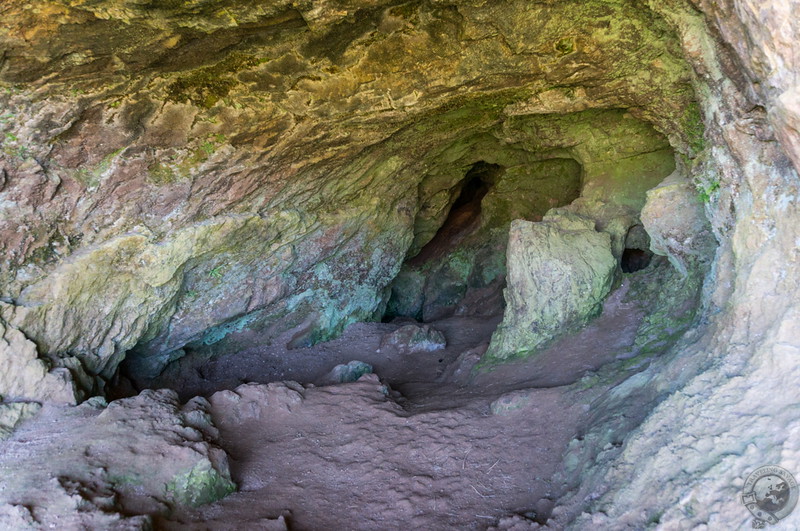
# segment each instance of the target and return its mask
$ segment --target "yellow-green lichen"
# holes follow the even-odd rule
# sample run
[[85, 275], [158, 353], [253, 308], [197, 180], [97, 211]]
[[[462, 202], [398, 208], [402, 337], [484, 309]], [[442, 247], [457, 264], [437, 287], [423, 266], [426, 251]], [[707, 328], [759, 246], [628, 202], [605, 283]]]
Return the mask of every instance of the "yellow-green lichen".
[[221, 99], [226, 97], [233, 88], [241, 82], [234, 76], [239, 72], [262, 64], [265, 60], [257, 57], [241, 54], [233, 54], [215, 65], [199, 69], [177, 79], [168, 86], [166, 100], [181, 103], [189, 101], [194, 105], [208, 109], [212, 107]]
[[207, 459], [203, 459], [190, 470], [182, 474], [176, 475], [171, 482], [166, 485], [165, 489], [168, 497], [178, 504], [195, 507], [216, 501], [230, 494], [236, 490], [236, 485], [227, 477], [219, 473]]

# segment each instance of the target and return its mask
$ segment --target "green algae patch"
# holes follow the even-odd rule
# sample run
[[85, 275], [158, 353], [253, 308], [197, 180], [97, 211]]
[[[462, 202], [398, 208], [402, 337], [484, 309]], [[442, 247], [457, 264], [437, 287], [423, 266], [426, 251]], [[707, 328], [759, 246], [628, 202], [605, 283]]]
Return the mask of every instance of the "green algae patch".
[[218, 472], [209, 460], [204, 458], [190, 470], [182, 474], [176, 475], [172, 481], [165, 486], [167, 497], [177, 504], [195, 507], [207, 504], [219, 500], [236, 491], [236, 486], [229, 477]]
[[687, 108], [681, 120], [681, 130], [684, 134], [688, 144], [696, 154], [701, 152], [705, 149], [706, 145], [704, 136], [705, 132], [705, 127], [703, 117], [700, 106], [697, 102], [692, 102]]

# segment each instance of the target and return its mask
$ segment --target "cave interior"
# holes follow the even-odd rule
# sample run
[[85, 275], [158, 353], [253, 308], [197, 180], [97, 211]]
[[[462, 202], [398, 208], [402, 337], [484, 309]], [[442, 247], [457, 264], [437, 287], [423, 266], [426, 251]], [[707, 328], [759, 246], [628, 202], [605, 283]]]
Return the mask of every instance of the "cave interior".
[[[321, 2], [36, 0], [0, 6], [8, 24], [0, 33], [0, 362], [0, 527], [83, 529], [616, 529], [735, 528], [764, 516], [722, 487], [750, 488], [743, 478], [758, 464], [800, 465], [800, 453], [785, 433], [764, 428], [768, 422], [800, 426], [791, 392], [759, 403], [772, 378], [794, 386], [798, 330], [798, 160], [797, 56], [779, 35], [800, 34], [777, 0], [766, 0], [757, 16], [739, 0], [440, 1], [332, 0]], [[776, 412], [740, 431], [738, 395]], [[772, 509], [790, 526], [798, 489]]]

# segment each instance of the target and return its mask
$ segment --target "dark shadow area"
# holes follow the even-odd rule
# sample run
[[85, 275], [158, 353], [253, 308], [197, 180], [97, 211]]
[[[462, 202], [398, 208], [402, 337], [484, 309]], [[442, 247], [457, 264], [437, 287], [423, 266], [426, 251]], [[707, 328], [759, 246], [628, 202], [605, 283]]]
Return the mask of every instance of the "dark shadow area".
[[443, 257], [468, 235], [476, 229], [480, 218], [482, 201], [496, 180], [505, 170], [502, 166], [481, 161], [472, 166], [465, 175], [459, 195], [451, 207], [447, 218], [435, 236], [421, 249], [419, 253], [408, 261], [409, 266], [417, 267], [433, 259]]
[[621, 268], [624, 273], [631, 273], [639, 271], [647, 267], [651, 262], [653, 254], [652, 252], [634, 248], [626, 248], [623, 252], [620, 264]]

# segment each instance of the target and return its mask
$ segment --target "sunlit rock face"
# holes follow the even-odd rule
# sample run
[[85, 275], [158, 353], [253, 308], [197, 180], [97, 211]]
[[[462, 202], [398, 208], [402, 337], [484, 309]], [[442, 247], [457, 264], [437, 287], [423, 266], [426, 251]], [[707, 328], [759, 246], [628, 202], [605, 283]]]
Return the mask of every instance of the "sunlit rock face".
[[[504, 165], [511, 174], [535, 173], [536, 161], [576, 158], [590, 176], [590, 165], [613, 165], [618, 154], [593, 153], [608, 119], [595, 113], [597, 133], [586, 135], [569, 120], [561, 124], [550, 116], [596, 109], [627, 109], [628, 121], [647, 120], [681, 152], [694, 157], [702, 128], [688, 68], [673, 30], [653, 12], [635, 2], [410, 3], [397, 6], [350, 2], [273, 4], [256, 8], [241, 2], [200, 2], [189, 5], [110, 1], [97, 3], [39, 2], [5, 6], [2, 74], [3, 180], [0, 225], [4, 258], [0, 270], [3, 321], [29, 338], [53, 366], [68, 366], [83, 389], [102, 388], [126, 355], [135, 373], [153, 377], [187, 345], [209, 345], [246, 328], [277, 332], [302, 324], [298, 347], [330, 337], [350, 322], [381, 316], [390, 294], [388, 289], [410, 250], [417, 252], [444, 222], [451, 197], [442, 198], [441, 189], [452, 190], [477, 160]], [[665, 142], [656, 140], [656, 157], [662, 178], [673, 163]], [[541, 205], [517, 215], [543, 215]], [[481, 159], [464, 155], [464, 150], [485, 151]]]

